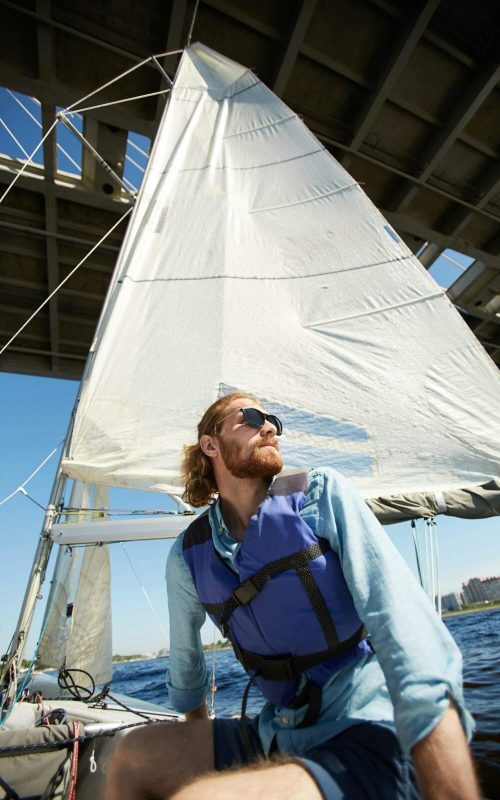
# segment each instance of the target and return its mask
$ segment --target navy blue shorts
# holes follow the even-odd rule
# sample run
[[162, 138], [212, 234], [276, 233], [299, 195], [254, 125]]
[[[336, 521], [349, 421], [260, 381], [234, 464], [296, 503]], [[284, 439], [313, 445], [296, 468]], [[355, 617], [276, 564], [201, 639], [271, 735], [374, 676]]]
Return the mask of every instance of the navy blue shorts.
[[[325, 800], [420, 800], [421, 796], [418, 790], [412, 763], [404, 759], [396, 736], [390, 729], [375, 723], [368, 722], [354, 725], [326, 742], [307, 751], [300, 756], [291, 756], [291, 760], [302, 765], [315, 781]], [[241, 724], [237, 719], [215, 718], [214, 723], [214, 749], [215, 769], [219, 771], [232, 767], [244, 766], [265, 757], [258, 734], [258, 717], [247, 722], [248, 744], [244, 741]]]

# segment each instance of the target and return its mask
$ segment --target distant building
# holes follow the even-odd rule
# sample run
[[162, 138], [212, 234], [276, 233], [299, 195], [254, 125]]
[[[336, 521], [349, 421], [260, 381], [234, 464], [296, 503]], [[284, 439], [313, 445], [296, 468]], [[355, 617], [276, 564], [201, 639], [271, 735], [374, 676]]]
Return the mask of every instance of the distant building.
[[441, 598], [441, 605], [443, 610], [454, 611], [460, 610], [462, 604], [461, 595], [455, 592], [444, 595]]
[[489, 599], [483, 586], [483, 582], [478, 578], [471, 578], [467, 583], [462, 584], [462, 593], [465, 604], [470, 605], [476, 603], [484, 602]]
[[500, 576], [485, 578], [481, 581], [484, 592], [487, 600], [491, 601], [500, 600]]

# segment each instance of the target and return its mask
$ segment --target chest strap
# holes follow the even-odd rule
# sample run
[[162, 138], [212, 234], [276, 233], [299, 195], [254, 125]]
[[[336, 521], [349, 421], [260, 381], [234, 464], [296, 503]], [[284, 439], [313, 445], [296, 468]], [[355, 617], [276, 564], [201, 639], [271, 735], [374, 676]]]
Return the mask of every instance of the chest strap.
[[263, 567], [249, 579], [240, 584], [226, 601], [215, 604], [203, 603], [205, 610], [217, 619], [224, 636], [229, 637], [228, 622], [233, 612], [239, 607], [247, 605], [252, 602], [270, 580], [281, 573], [292, 570], [296, 571], [313, 607], [322, 629], [329, 648], [336, 647], [339, 643], [339, 639], [325, 600], [309, 567], [309, 561], [314, 560], [332, 548], [323, 538], [299, 551], [271, 562]]
[[[203, 603], [205, 610], [217, 619], [224, 636], [230, 639], [237, 657], [247, 671], [253, 671], [265, 679], [272, 680], [283, 680], [296, 679], [309, 668], [350, 651], [367, 635], [363, 624], [348, 640], [340, 641], [334, 623], [319, 587], [309, 567], [309, 561], [314, 560], [331, 549], [327, 541], [320, 538], [317, 542], [299, 551], [269, 563], [235, 589], [231, 596], [224, 603], [213, 604]], [[254, 653], [241, 647], [230, 634], [228, 623], [233, 612], [239, 607], [247, 605], [258, 595], [269, 581], [281, 573], [292, 569], [296, 570], [321, 626], [327, 646], [324, 650], [301, 656], [286, 654], [275, 656], [266, 656]]]
[[241, 648], [236, 642], [232, 641], [233, 648], [236, 656], [246, 671], [254, 672], [259, 676], [267, 680], [287, 680], [298, 679], [301, 674], [312, 667], [349, 652], [368, 634], [362, 624], [349, 639], [343, 641], [334, 646], [321, 651], [304, 655], [285, 654], [274, 656], [261, 655]]

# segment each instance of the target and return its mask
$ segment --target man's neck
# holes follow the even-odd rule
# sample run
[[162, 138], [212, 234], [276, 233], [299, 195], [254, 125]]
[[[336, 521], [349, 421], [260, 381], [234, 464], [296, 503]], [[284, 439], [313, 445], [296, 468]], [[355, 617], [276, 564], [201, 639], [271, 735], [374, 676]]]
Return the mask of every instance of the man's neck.
[[250, 479], [233, 478], [233, 480], [228, 480], [219, 492], [219, 499], [221, 511], [224, 521], [234, 539], [242, 542], [251, 517], [257, 512], [259, 506], [266, 497], [269, 489], [270, 479], [266, 478]]

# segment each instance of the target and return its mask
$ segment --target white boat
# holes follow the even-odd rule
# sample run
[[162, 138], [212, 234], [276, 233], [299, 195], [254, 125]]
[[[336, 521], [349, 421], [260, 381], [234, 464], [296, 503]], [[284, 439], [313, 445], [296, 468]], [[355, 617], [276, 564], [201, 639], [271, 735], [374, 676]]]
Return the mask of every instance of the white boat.
[[[500, 374], [445, 295], [351, 177], [290, 110], [251, 71], [197, 43], [184, 51], [119, 257], [85, 370], [43, 527], [19, 621], [2, 669], [4, 730], [0, 732], [0, 757], [9, 740], [8, 723], [26, 713], [27, 703], [21, 702], [18, 669], [51, 549], [59, 550], [37, 653], [39, 665], [88, 672], [96, 684], [110, 679], [109, 562], [107, 546], [126, 539], [172, 538], [187, 525], [179, 468], [182, 445], [193, 441], [198, 420], [211, 401], [235, 388], [253, 393], [286, 422], [282, 451], [287, 469], [328, 463], [350, 477], [383, 523], [446, 514], [468, 517], [489, 516], [500, 512]], [[100, 797], [108, 757], [118, 737], [108, 732], [138, 722], [137, 711], [157, 719], [178, 719], [159, 708], [144, 708], [127, 699], [128, 710], [103, 700], [95, 704], [65, 697], [44, 703], [64, 708], [69, 722], [82, 722], [78, 736], [85, 738], [85, 759], [80, 761], [78, 797]], [[178, 504], [180, 514], [150, 519], [112, 520], [108, 506], [107, 487], [139, 489], [170, 495]], [[50, 725], [56, 738], [71, 739], [76, 732]], [[34, 705], [28, 710], [31, 720], [43, 712]], [[70, 509], [60, 505], [71, 489]], [[15, 768], [23, 777], [21, 750]], [[80, 684], [86, 676], [70, 672]]]

